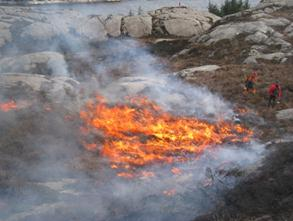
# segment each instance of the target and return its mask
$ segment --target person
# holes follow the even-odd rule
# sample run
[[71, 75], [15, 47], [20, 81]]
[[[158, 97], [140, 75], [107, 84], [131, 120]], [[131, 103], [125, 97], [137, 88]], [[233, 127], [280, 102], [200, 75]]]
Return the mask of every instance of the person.
[[256, 90], [254, 86], [256, 81], [257, 81], [257, 73], [258, 72], [254, 71], [248, 76], [247, 77], [245, 83], [245, 92], [250, 93], [248, 92], [255, 93], [256, 93]]
[[273, 107], [277, 104], [276, 103], [277, 98], [281, 98], [282, 94], [281, 87], [278, 82], [274, 82], [276, 83], [272, 83], [269, 87], [268, 91], [269, 95], [268, 107]]
[[241, 121], [238, 114], [234, 114], [233, 117], [233, 122], [236, 124], [241, 124]]

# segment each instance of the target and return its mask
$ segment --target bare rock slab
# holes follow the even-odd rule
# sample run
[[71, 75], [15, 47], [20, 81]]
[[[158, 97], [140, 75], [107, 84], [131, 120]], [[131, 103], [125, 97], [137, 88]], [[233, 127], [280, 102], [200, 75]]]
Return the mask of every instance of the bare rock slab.
[[129, 35], [127, 36], [138, 38], [148, 36], [152, 34], [152, 17], [148, 15], [146, 15], [141, 16], [128, 16], [123, 18], [122, 29], [124, 35]]
[[293, 108], [289, 109], [283, 109], [285, 110], [278, 111], [276, 115], [277, 119], [282, 120], [293, 120]]

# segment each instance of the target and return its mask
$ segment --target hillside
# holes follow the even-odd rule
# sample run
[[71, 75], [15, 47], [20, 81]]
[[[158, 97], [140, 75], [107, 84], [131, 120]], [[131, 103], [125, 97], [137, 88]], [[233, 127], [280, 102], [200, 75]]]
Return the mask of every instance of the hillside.
[[[288, 113], [283, 120], [276, 117], [278, 111], [293, 107], [293, 79], [292, 75], [293, 61], [292, 50], [293, 36], [292, 31], [293, 7], [284, 7], [273, 5], [246, 11], [226, 17], [218, 22], [202, 36], [184, 40], [162, 41], [153, 45], [152, 49], [153, 53], [160, 54], [163, 58], [168, 57], [167, 62], [181, 78], [193, 85], [205, 86], [210, 90], [222, 96], [237, 106], [245, 109], [264, 119], [266, 123], [257, 120], [244, 117], [244, 121], [255, 126], [261, 131], [259, 138], [264, 142], [269, 142], [266, 148], [270, 153], [264, 161], [262, 166], [249, 176], [233, 190], [229, 192], [219, 204], [217, 209], [208, 215], [194, 220], [199, 221], [210, 221], [229, 220], [250, 221], [293, 220], [293, 209], [292, 168], [293, 163], [292, 152], [292, 144], [293, 123], [292, 114]], [[283, 90], [283, 96], [276, 108], [268, 108], [268, 86], [278, 80]], [[244, 94], [244, 88], [246, 76], [257, 70], [256, 94]], [[194, 68], [202, 65], [218, 65], [218, 69], [201, 71]]]
[[[264, 2], [257, 7], [222, 18], [186, 7], [166, 7], [136, 15], [87, 15], [70, 9], [27, 7], [0, 7], [0, 198], [0, 219], [4, 221], [49, 221], [53, 220], [116, 221], [184, 220], [207, 221], [293, 221], [293, 156], [292, 152], [293, 136], [293, 8], [288, 2], [272, 3]], [[281, 84], [282, 97], [274, 108], [268, 108], [268, 88], [275, 80]], [[245, 79], [252, 71], [257, 71], [256, 93], [244, 93]]]

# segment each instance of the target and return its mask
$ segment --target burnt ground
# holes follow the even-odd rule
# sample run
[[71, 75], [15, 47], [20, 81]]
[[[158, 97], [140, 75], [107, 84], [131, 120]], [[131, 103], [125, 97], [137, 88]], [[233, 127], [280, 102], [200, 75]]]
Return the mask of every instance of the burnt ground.
[[[293, 129], [293, 120], [281, 121], [275, 117], [277, 111], [282, 109], [293, 108], [293, 79], [292, 74], [293, 62], [292, 57], [284, 64], [277, 64], [266, 61], [259, 61], [259, 65], [248, 65], [242, 64], [251, 46], [243, 41], [243, 36], [239, 36], [238, 38], [231, 41], [222, 41], [219, 43], [208, 47], [197, 44], [189, 44], [187, 40], [181, 39], [182, 40], [174, 39], [173, 44], [173, 50], [170, 54], [170, 48], [172, 48], [172, 41], [155, 43], [150, 40], [146, 40], [151, 44], [151, 52], [158, 56], [164, 57], [173, 71], [178, 71], [187, 68], [210, 64], [220, 65], [221, 69], [214, 72], [198, 73], [192, 79], [184, 80], [193, 85], [203, 86], [218, 94], [237, 106], [255, 112], [257, 116], [265, 120], [266, 124], [258, 124], [256, 120], [252, 125], [259, 131], [258, 138], [264, 143], [271, 140], [278, 139], [283, 139], [285, 135], [292, 139]], [[293, 141], [282, 142], [267, 145], [268, 154], [267, 158], [263, 161], [263, 165], [247, 177], [231, 191], [227, 193], [222, 202], [219, 202], [218, 208], [207, 216], [199, 217], [195, 221], [273, 221], [288, 221], [293, 220], [293, 175], [292, 171], [293, 167]], [[279, 81], [282, 88], [283, 96], [278, 105], [274, 108], [267, 108], [268, 96], [268, 86], [276, 80]], [[247, 94], [243, 93], [245, 77], [256, 69], [259, 77], [256, 84], [257, 94]], [[275, 12], [276, 16], [284, 16], [292, 21], [292, 8]], [[174, 57], [175, 54], [186, 48], [190, 51], [186, 54]], [[293, 43], [293, 38], [285, 40]]]
[[250, 221], [251, 220], [267, 221], [276, 220], [280, 221], [287, 220], [293, 220], [293, 196], [292, 192], [293, 182], [292, 175], [293, 177], [293, 155], [292, 148], [293, 142], [286, 143], [268, 146], [272, 148], [272, 152], [266, 159], [263, 166], [249, 176], [234, 189], [225, 196], [223, 203], [224, 205], [219, 207], [216, 211], [208, 215], [195, 219], [195, 221], [209, 221], [216, 220], [218, 221], [223, 220], [227, 221], [232, 220]]

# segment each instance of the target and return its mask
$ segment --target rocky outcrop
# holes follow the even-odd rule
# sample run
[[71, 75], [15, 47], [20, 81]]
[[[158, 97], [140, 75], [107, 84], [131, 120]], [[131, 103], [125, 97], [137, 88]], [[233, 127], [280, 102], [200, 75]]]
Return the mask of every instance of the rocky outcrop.
[[152, 34], [152, 17], [148, 15], [139, 15], [137, 16], [132, 16], [124, 17], [122, 21], [122, 33], [125, 35], [138, 38], [148, 36]]
[[292, 108], [290, 109], [286, 109], [278, 111], [276, 115], [277, 119], [282, 120], [293, 120], [293, 110]]
[[293, 55], [292, 37], [292, 20], [281, 16], [277, 17], [272, 13], [282, 8], [282, 6], [269, 5], [267, 6], [258, 7], [231, 15], [225, 17], [217, 22], [211, 30], [199, 37], [194, 37], [189, 41], [192, 43], [198, 43], [203, 44], [208, 47], [213, 47], [213, 45], [221, 45], [221, 42], [237, 42], [243, 46], [247, 45], [245, 49], [240, 53], [247, 56], [241, 61], [244, 63], [258, 63], [258, 60], [266, 60], [278, 63], [283, 63], [288, 61]]
[[109, 36], [114, 37], [119, 37], [121, 34], [121, 24], [122, 16], [116, 16], [110, 15], [104, 20], [105, 28], [108, 33]]
[[213, 23], [220, 18], [207, 12], [199, 12], [187, 7], [174, 7], [164, 8], [139, 15], [128, 16], [112, 15], [105, 18], [97, 15], [91, 16], [84, 15], [76, 11], [70, 10], [64, 10], [60, 11], [56, 9], [45, 11], [37, 8], [21, 7], [10, 7], [0, 6], [0, 48], [8, 44], [21, 48], [33, 42], [37, 47], [41, 47], [46, 44], [50, 44], [53, 47], [59, 44], [64, 48], [64, 43], [70, 46], [81, 44], [101, 42], [106, 40], [110, 37], [128, 36], [137, 38], [146, 37], [152, 35], [156, 36], [187, 37], [198, 36], [210, 28]]
[[248, 64], [257, 64], [259, 59], [269, 61], [276, 63], [284, 63], [288, 60], [287, 55], [288, 57], [292, 56], [292, 53], [288, 53], [288, 54], [280, 52], [271, 53], [267, 54], [261, 53], [257, 51], [251, 51], [249, 55], [250, 55], [249, 57], [245, 59], [243, 63]]
[[293, 6], [293, 0], [261, 0], [260, 5], [276, 4], [279, 4], [287, 6]]
[[0, 60], [0, 73], [25, 73], [46, 75], [50, 75], [59, 76], [57, 75], [66, 76], [67, 74], [67, 66], [63, 55], [59, 53], [55, 52], [41, 52], [37, 53], [33, 53], [19, 56], [9, 57], [4, 58]]
[[187, 80], [193, 80], [191, 79], [196, 78], [196, 74], [198, 73], [207, 72], [213, 72], [221, 68], [217, 65], [204, 65], [206, 66], [202, 66], [190, 68], [182, 70], [173, 74], [173, 75], [178, 76]]
[[[252, 40], [256, 39], [251, 37], [253, 34], [262, 35], [262, 39], [267, 40], [263, 38], [266, 34], [270, 35], [274, 33], [274, 30], [270, 27], [259, 21], [254, 21], [252, 22], [231, 23], [218, 26], [210, 32], [207, 34], [200, 37], [198, 41], [208, 45], [218, 42], [222, 40], [231, 40], [235, 38], [240, 35], [244, 35], [251, 36], [247, 39]], [[258, 36], [257, 40], [261, 39]]]
[[287, 36], [292, 38], [293, 36], [293, 23], [291, 23], [284, 31], [284, 32]]
[[199, 12], [194, 10], [190, 8], [183, 7], [172, 8], [164, 8], [153, 11], [151, 14], [153, 18], [153, 33], [156, 35], [165, 35], [181, 37], [190, 37], [195, 35], [197, 36], [201, 34], [205, 31], [209, 29], [213, 23], [219, 19], [218, 17], [212, 14], [205, 12]]
[[108, 34], [102, 22], [101, 21], [100, 17], [96, 16], [92, 17], [84, 17], [80, 19], [76, 20], [73, 20], [69, 27], [69, 28], [73, 28], [73, 29], [79, 37], [80, 36], [90, 42], [97, 42], [106, 40]]
[[66, 26], [68, 25], [60, 25], [60, 23], [53, 24], [51, 23], [35, 22], [28, 26], [23, 31], [20, 35], [20, 37], [29, 39], [34, 40], [44, 41], [49, 40], [55, 37], [59, 37], [59, 36], [68, 34], [69, 30], [70, 29]]
[[55, 18], [47, 18], [46, 22], [35, 22], [29, 25], [21, 32], [20, 36], [23, 38], [44, 41], [50, 40], [56, 38], [70, 38], [70, 35], [78, 37], [85, 41], [94, 42], [103, 41], [107, 39], [107, 33], [103, 24], [98, 16], [94, 17], [81, 17], [77, 15], [71, 20], [65, 21], [68, 19], [65, 13], [65, 19], [59, 17], [59, 19]]
[[107, 90], [109, 91], [116, 96], [119, 94], [132, 94], [130, 95], [138, 94], [151, 88], [162, 88], [166, 86], [167, 82], [164, 80], [157, 81], [159, 80], [151, 77], [124, 77], [120, 79], [119, 80], [119, 81], [113, 83], [108, 86]]
[[[31, 74], [21, 73], [13, 73], [5, 74], [5, 73], [0, 75], [0, 88], [1, 90], [5, 89], [9, 90], [9, 89], [17, 87], [26, 88], [26, 90], [29, 90], [36, 94], [41, 94], [55, 103], [64, 102], [70, 98], [74, 98], [74, 101], [77, 102], [76, 98], [79, 82], [71, 78], [65, 77], [49, 77], [42, 75]], [[70, 105], [75, 105], [75, 103], [70, 100], [69, 104], [71, 104], [66, 106], [70, 109]]]
[[9, 24], [1, 22], [0, 23], [0, 48], [6, 44], [7, 43], [11, 41], [11, 33], [9, 29]]

